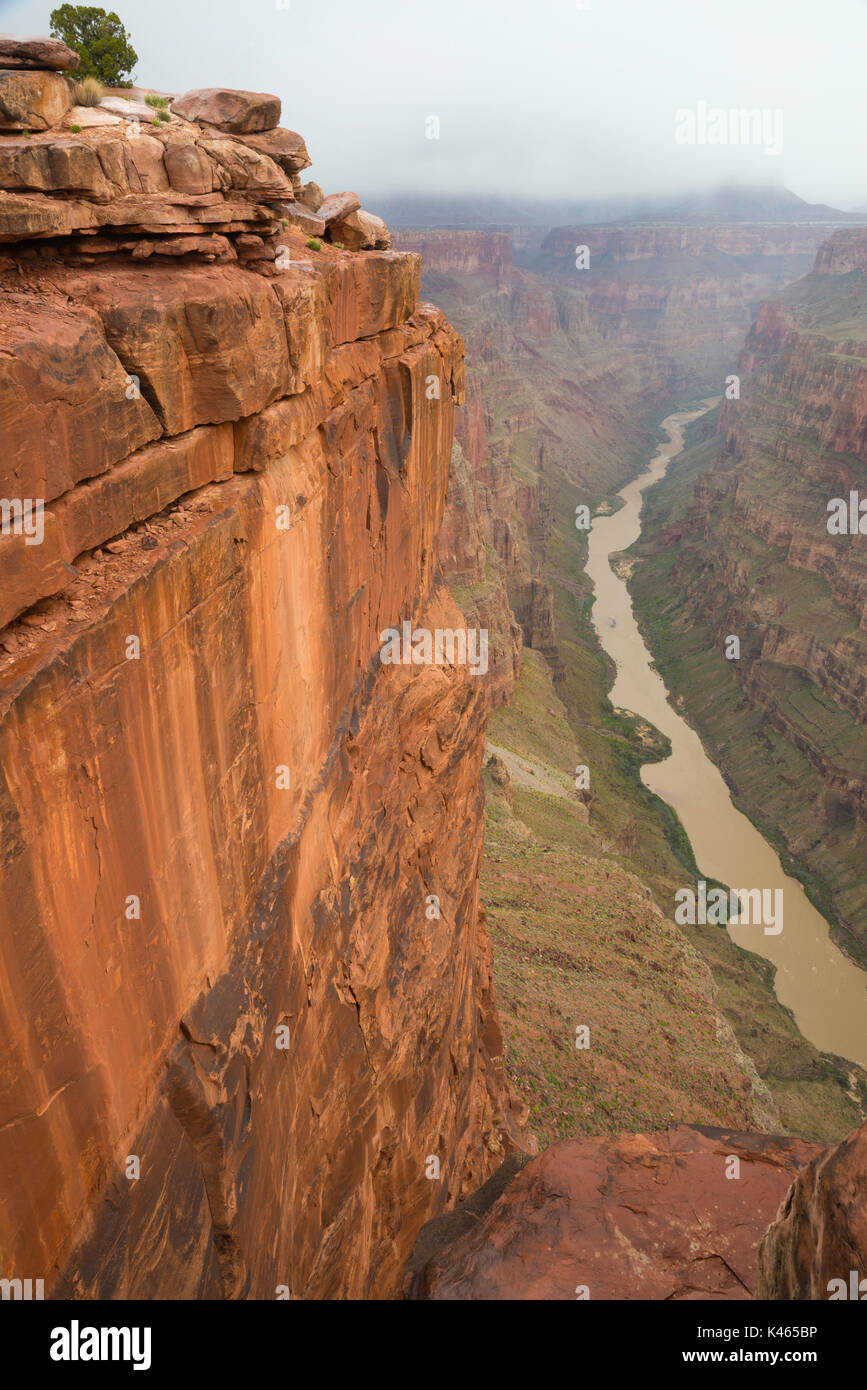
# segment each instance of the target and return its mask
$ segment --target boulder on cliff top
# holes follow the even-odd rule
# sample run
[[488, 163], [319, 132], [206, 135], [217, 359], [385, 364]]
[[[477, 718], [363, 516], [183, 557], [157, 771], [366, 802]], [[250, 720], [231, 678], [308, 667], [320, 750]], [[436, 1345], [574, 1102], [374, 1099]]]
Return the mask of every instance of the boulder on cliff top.
[[376, 249], [387, 250], [391, 244], [390, 234], [387, 226], [382, 219], [361, 209], [345, 217], [331, 221], [328, 225], [328, 233], [332, 243], [338, 243], [349, 250]]
[[0, 69], [43, 69], [63, 71], [73, 71], [79, 69], [80, 55], [60, 40], [44, 36], [19, 38], [8, 35], [0, 35]]
[[[555, 1143], [523, 1168], [484, 1215], [454, 1241], [449, 1230], [437, 1253], [421, 1268], [412, 1260], [410, 1298], [437, 1300], [571, 1300], [583, 1296], [593, 1300], [750, 1299], [756, 1288], [756, 1248], [768, 1221], [796, 1174], [824, 1148], [798, 1139], [683, 1125], [662, 1133], [568, 1140]], [[738, 1180], [730, 1180], [732, 1158], [739, 1162]], [[432, 1249], [429, 1227], [423, 1228], [427, 1249]]]
[[275, 95], [232, 89], [215, 89], [193, 89], [172, 102], [172, 111], [188, 120], [215, 126], [228, 133], [255, 133], [273, 130], [279, 123], [281, 111], [281, 99]]
[[344, 219], [361, 207], [360, 198], [354, 192], [346, 191], [329, 195], [315, 211], [317, 216], [327, 223], [340, 219]]
[[0, 131], [46, 130], [59, 124], [72, 104], [70, 85], [60, 73], [47, 71], [0, 70]]

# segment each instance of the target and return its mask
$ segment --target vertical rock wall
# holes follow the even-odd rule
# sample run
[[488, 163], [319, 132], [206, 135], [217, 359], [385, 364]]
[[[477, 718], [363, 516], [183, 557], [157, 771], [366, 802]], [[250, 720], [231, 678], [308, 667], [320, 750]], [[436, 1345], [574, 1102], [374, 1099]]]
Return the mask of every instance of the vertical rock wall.
[[16, 195], [6, 195], [0, 402], [8, 447], [4, 491], [45, 501], [42, 544], [15, 533], [0, 535], [0, 1246], [4, 1277], [44, 1278], [53, 1296], [144, 1297], [389, 1297], [422, 1222], [485, 1179], [520, 1135], [505, 1082], [478, 879], [484, 817], [479, 772], [484, 743], [484, 695], [469, 666], [382, 665], [379, 633], [407, 619], [431, 629], [465, 626], [450, 594], [437, 581], [437, 546], [463, 371], [463, 343], [435, 309], [417, 305], [419, 258], [390, 252], [309, 251], [301, 229], [267, 227], [268, 210], [246, 195], [247, 221], [223, 209], [220, 235], [241, 251], [251, 216], [273, 240], [263, 273], [211, 248], [222, 193], [209, 195], [210, 220], [174, 251], [152, 230], [152, 256], [132, 258], [118, 238], [92, 258], [72, 254], [59, 194], [46, 196], [49, 235], [26, 223], [27, 245], [15, 239]]

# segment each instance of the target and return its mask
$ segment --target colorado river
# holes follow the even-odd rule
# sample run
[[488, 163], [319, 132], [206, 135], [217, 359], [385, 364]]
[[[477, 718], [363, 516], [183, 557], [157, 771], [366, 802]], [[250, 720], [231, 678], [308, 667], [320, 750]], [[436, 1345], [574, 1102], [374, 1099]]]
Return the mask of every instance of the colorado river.
[[[770, 960], [776, 968], [775, 989], [778, 999], [792, 1010], [801, 1033], [817, 1047], [867, 1066], [867, 975], [847, 959], [830, 938], [827, 922], [809, 901], [800, 883], [785, 874], [776, 853], [749, 820], [735, 808], [722, 776], [707, 755], [697, 734], [669, 703], [666, 686], [651, 664], [652, 659], [639, 631], [626, 585], [610, 568], [609, 556], [628, 547], [640, 536], [641, 493], [663, 476], [672, 457], [681, 450], [685, 425], [702, 413], [702, 409], [671, 414], [662, 424], [669, 440], [659, 448], [648, 471], [621, 491], [624, 506], [615, 515], [594, 517], [590, 533], [587, 572], [595, 587], [593, 621], [602, 646], [616, 664], [617, 672], [611, 695], [612, 703], [645, 718], [671, 740], [672, 755], [661, 763], [645, 765], [641, 775], [646, 785], [675, 809], [689, 837], [701, 874], [736, 889], [783, 889], [783, 929], [778, 935], [766, 934], [763, 925], [729, 924], [727, 929], [736, 943]], [[697, 888], [685, 875], [684, 887]]]

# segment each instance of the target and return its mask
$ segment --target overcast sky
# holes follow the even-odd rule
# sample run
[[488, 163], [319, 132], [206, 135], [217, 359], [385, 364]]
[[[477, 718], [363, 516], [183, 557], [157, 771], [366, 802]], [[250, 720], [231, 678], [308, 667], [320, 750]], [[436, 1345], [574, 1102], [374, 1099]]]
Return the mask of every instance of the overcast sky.
[[[220, 85], [275, 92], [283, 99], [283, 123], [304, 135], [314, 164], [310, 174], [329, 191], [353, 187], [372, 208], [378, 194], [410, 192], [436, 196], [472, 192], [530, 197], [586, 198], [677, 194], [735, 180], [785, 183], [803, 198], [848, 207], [867, 204], [867, 0], [588, 0], [490, 0], [142, 0], [119, 0], [116, 7], [139, 55], [137, 81], [165, 92]], [[767, 111], [767, 135], [754, 145], [701, 143], [700, 107], [725, 109], [758, 108]], [[0, 0], [0, 31], [48, 34], [51, 4], [29, 0]], [[694, 113], [695, 143], [675, 142], [677, 111]], [[681, 132], [689, 136], [689, 117], [680, 116]]]

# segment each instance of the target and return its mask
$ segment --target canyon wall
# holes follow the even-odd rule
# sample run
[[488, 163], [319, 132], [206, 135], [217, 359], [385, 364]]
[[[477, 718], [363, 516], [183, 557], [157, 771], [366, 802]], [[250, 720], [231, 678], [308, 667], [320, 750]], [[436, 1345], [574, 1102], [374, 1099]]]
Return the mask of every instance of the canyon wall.
[[[567, 499], [594, 502], [634, 465], [628, 445], [608, 434], [609, 458], [597, 462], [588, 421], [599, 440], [626, 404], [637, 420], [649, 420], [673, 383], [720, 392], [728, 370], [741, 372], [742, 401], [727, 403], [720, 437], [700, 426], [693, 469], [728, 437], [738, 458], [747, 446], [738, 422], [774, 408], [760, 439], [778, 446], [792, 428], [838, 453], [862, 448], [864, 419], [854, 316], [847, 317], [843, 343], [824, 341], [811, 320], [797, 350], [776, 306], [765, 305], [739, 359], [758, 295], [805, 269], [823, 232], [765, 228], [712, 237], [685, 232], [672, 256], [671, 233], [620, 249], [640, 264], [628, 291], [602, 257], [583, 294], [561, 284], [551, 265], [530, 270], [511, 265], [499, 238], [484, 251], [478, 234], [442, 231], [399, 235], [400, 243], [425, 252], [424, 285], [443, 302], [473, 348], [457, 471], [450, 484], [445, 562], [472, 594], [492, 588], [497, 556], [503, 593], [510, 556], [550, 595], [543, 663], [523, 618], [524, 662], [513, 689], [514, 711], [500, 706], [489, 721], [488, 808], [483, 886], [492, 931], [509, 1066], [531, 1106], [531, 1124], [549, 1146], [526, 1166], [508, 1165], [455, 1211], [432, 1220], [421, 1232], [404, 1285], [408, 1298], [432, 1300], [671, 1299], [828, 1298], [829, 1278], [864, 1268], [866, 1252], [857, 1196], [863, 1177], [864, 1128], [833, 1149], [782, 1133], [828, 1139], [851, 1131], [864, 1115], [863, 1077], [807, 1044], [772, 994], [769, 976], [719, 930], [689, 935], [714, 977], [706, 995], [666, 935], [662, 912], [654, 920], [639, 894], [669, 904], [672, 853], [622, 769], [623, 719], [607, 758], [596, 725], [609, 718], [573, 615], [583, 594]], [[725, 464], [701, 479], [650, 540], [672, 561], [692, 601], [711, 607], [735, 574], [741, 604], [754, 586], [749, 621], [718, 629], [753, 632], [758, 615], [782, 611], [781, 587], [768, 600], [764, 568], [756, 586], [731, 538], [753, 478], [764, 502], [763, 525], [787, 526], [777, 499], [794, 496], [791, 476], [765, 473], [759, 448], [740, 468], [731, 521], [726, 511]], [[850, 231], [820, 248], [816, 267], [849, 278], [841, 289], [850, 302], [861, 252]], [[859, 569], [851, 548], [820, 556], [821, 573], [857, 597]], [[573, 403], [595, 391], [587, 425], [577, 409], [563, 432], [550, 406], [566, 380], [574, 382]], [[584, 808], [570, 805], [567, 771], [587, 757], [594, 789]], [[567, 1022], [587, 1019], [594, 1043], [578, 1064], [566, 1053]], [[784, 382], [771, 408], [766, 388], [772, 335], [775, 352], [788, 345]], [[823, 667], [864, 711], [839, 655]], [[646, 1073], [663, 999], [665, 1052]], [[673, 302], [684, 317], [680, 338], [665, 327]], [[633, 818], [624, 830], [609, 802], [618, 796]], [[803, 799], [816, 774], [806, 768], [792, 788]], [[787, 469], [804, 462], [804, 442], [784, 455]], [[644, 381], [633, 375], [636, 350], [650, 363]], [[728, 1022], [749, 1057], [730, 1052]], [[690, 1079], [676, 1079], [685, 1039]], [[652, 755], [650, 731], [643, 730], [639, 762]], [[702, 1028], [714, 1022], [715, 1048], [702, 1046]], [[782, 638], [776, 660], [791, 660], [792, 641]], [[534, 335], [518, 331], [532, 303]], [[850, 485], [836, 457], [836, 493]], [[734, 1154], [741, 1166], [737, 1183], [725, 1169]], [[651, 302], [655, 293], [659, 315], [639, 319]], [[656, 1113], [669, 1129], [654, 1133]], [[688, 998], [688, 1024], [677, 1012]], [[641, 1079], [629, 1076], [640, 1056]], [[631, 862], [641, 879], [621, 872]]]
[[[867, 832], [867, 566], [863, 534], [831, 531], [829, 505], [837, 498], [848, 514], [851, 492], [863, 494], [867, 477], [867, 231], [836, 232], [818, 251], [814, 271], [761, 307], [738, 363], [736, 395], [722, 402], [716, 433], [700, 441], [674, 467], [671, 479], [649, 501], [643, 564], [635, 570], [633, 587], [671, 681], [713, 747], [744, 806], [798, 864], [843, 942], [862, 963], [867, 959], [867, 887], [863, 871]], [[722, 658], [727, 635], [740, 636], [739, 660]]]
[[[817, 249], [829, 230], [827, 226], [763, 223], [707, 226], [651, 225], [560, 227], [552, 230], [529, 265], [545, 277], [581, 288], [598, 332], [621, 349], [628, 348], [641, 360], [648, 385], [663, 376], [668, 392], [694, 398], [720, 392], [733, 366], [760, 301], [808, 271]], [[581, 246], [587, 249], [586, 263], [579, 270], [576, 254]]]
[[650, 443], [651, 433], [637, 420], [634, 405], [653, 400], [665, 390], [663, 372], [644, 382], [629, 355], [605, 343], [593, 322], [585, 297], [570, 286], [555, 285], [514, 264], [510, 241], [506, 234], [471, 231], [420, 230], [395, 233], [395, 246], [422, 255], [423, 293], [443, 306], [466, 340], [469, 362], [466, 409], [458, 413], [455, 451], [440, 554], [443, 567], [465, 610], [489, 629], [492, 655], [486, 686], [494, 708], [508, 700], [519, 670], [523, 644], [542, 651], [559, 671], [551, 585], [541, 574], [534, 551], [550, 529], [551, 490], [545, 475], [565, 476], [598, 492], [626, 478], [629, 466]]
[[[685, 398], [672, 391], [721, 393], [727, 373], [736, 371], [757, 274], [768, 284], [809, 261], [822, 230], [768, 226], [717, 230], [660, 228], [658, 239], [630, 234], [636, 280], [640, 292], [663, 284], [683, 329], [671, 336], [662, 317], [611, 317], [597, 306], [618, 292], [618, 265], [591, 250], [590, 268], [581, 272], [549, 252], [516, 266], [503, 235], [437, 229], [396, 233], [401, 248], [423, 253], [422, 292], [444, 307], [468, 344], [467, 405], [459, 410], [440, 556], [463, 610], [491, 629], [488, 811], [483, 879], [511, 1074], [531, 1108], [531, 1124], [540, 1142], [631, 1127], [658, 1130], [671, 1120], [780, 1131], [825, 1141], [839, 1138], [863, 1117], [863, 1101], [849, 1069], [818, 1053], [798, 1032], [763, 970], [718, 930], [690, 930], [697, 954], [676, 971], [683, 1020], [672, 1019], [672, 998], [662, 1001], [651, 963], [663, 945], [663, 923], [684, 877], [697, 872], [682, 830], [643, 786], [639, 766], [665, 753], [651, 728], [610, 707], [610, 674], [590, 620], [591, 586], [584, 570], [587, 532], [576, 527], [576, 506], [592, 515], [615, 507], [614, 494], [655, 452], [655, 423]], [[578, 1069], [563, 1055], [556, 1015], [596, 1018], [605, 1038]], [[649, 1017], [658, 1011], [671, 1051], [652, 1085], [646, 1075]], [[717, 1029], [695, 1053], [697, 1018]], [[592, 962], [594, 989], [583, 972], [582, 941]], [[638, 976], [626, 964], [636, 950], [644, 962]], [[575, 772], [583, 764], [590, 784], [577, 790]], [[724, 234], [732, 254], [707, 249]], [[672, 241], [689, 245], [690, 254], [670, 254]], [[617, 244], [625, 231], [596, 229]], [[629, 923], [622, 905], [638, 895]], [[743, 1054], [732, 1053], [732, 1029]]]
[[[0, 137], [0, 388], [6, 501], [44, 504], [41, 545], [5, 509], [0, 548], [0, 1027], [3, 1082], [0, 1121], [0, 1247], [4, 1277], [43, 1278], [53, 1297], [389, 1297], [422, 1222], [483, 1181], [521, 1139], [523, 1116], [505, 1083], [489, 945], [479, 898], [485, 694], [468, 666], [382, 665], [380, 632], [405, 620], [433, 629], [465, 626], [436, 566], [457, 405], [463, 398], [463, 343], [438, 310], [418, 302], [419, 258], [392, 251], [346, 250], [313, 239], [297, 171], [309, 162], [300, 137], [283, 129], [219, 131], [222, 94], [192, 94], [207, 117], [133, 130], [134, 113], [80, 130]], [[352, 194], [333, 213], [352, 218]]]

